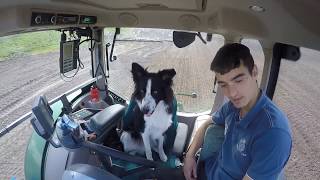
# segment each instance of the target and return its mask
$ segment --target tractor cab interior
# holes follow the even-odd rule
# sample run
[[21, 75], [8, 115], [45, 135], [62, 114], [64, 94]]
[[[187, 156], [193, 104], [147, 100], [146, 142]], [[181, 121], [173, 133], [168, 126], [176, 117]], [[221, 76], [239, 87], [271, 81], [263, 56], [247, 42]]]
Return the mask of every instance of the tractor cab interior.
[[[247, 1], [199, 0], [154, 1], [140, 0], [125, 1], [99, 0], [42, 0], [29, 0], [25, 1], [11, 0], [0, 4], [0, 18], [3, 24], [0, 28], [0, 36], [7, 36], [25, 33], [52, 30], [60, 32], [58, 69], [60, 77], [65, 80], [74, 78], [84, 67], [81, 54], [85, 45], [89, 51], [89, 80], [52, 100], [48, 101], [45, 95], [40, 95], [34, 102], [32, 112], [20, 119], [17, 124], [30, 119], [35, 130], [30, 139], [25, 156], [25, 166], [24, 170], [26, 179], [43, 179], [47, 180], [64, 179], [82, 179], [86, 178], [105, 179], [184, 179], [181, 169], [183, 156], [195, 132], [205, 118], [222, 106], [226, 100], [207, 66], [216, 52], [212, 44], [218, 47], [226, 43], [236, 42], [240, 43], [247, 39], [254, 39], [262, 49], [260, 87], [272, 99], [276, 88], [280, 66], [282, 60], [297, 61], [300, 57], [300, 46], [320, 51], [320, 30], [317, 19], [320, 15], [320, 5], [317, 0], [305, 1], [264, 1], [259, 2]], [[127, 82], [132, 79], [130, 66], [133, 61], [140, 61], [153, 70], [174, 66], [184, 73], [177, 73], [181, 86], [175, 89], [177, 111], [176, 115], [177, 133], [174, 140], [173, 155], [167, 163], [148, 160], [144, 157], [134, 156], [123, 152], [119, 138], [123, 123], [123, 117], [130, 106], [130, 96], [133, 85]], [[136, 43], [130, 46], [124, 43], [136, 41], [121, 35], [128, 33], [137, 37], [147, 32], [142, 30], [137, 33], [133, 28], [144, 28], [150, 30], [150, 38], [141, 38], [139, 42], [153, 42], [159, 44], [153, 45]], [[195, 53], [188, 55], [189, 47], [196, 47]], [[134, 55], [133, 51], [145, 50], [145, 54]], [[155, 33], [149, 29], [161, 30], [166, 32]], [[177, 53], [173, 48], [186, 49]], [[192, 84], [192, 89], [185, 90], [188, 84]], [[93, 140], [86, 139], [95, 132]], [[113, 89], [114, 85], [122, 88], [117, 90]], [[190, 77], [197, 79], [191, 82]], [[5, 134], [12, 129], [7, 128]], [[159, 49], [166, 53], [159, 53]], [[150, 57], [149, 54], [158, 54]]]

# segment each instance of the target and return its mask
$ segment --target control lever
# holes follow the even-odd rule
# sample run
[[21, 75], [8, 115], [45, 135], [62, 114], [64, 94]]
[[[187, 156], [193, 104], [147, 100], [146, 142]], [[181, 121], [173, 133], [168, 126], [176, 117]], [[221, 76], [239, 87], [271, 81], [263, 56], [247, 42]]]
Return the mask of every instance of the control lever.
[[62, 110], [63, 113], [66, 114], [70, 114], [72, 112], [72, 108], [71, 104], [68, 100], [65, 94], [63, 94], [60, 98], [61, 101], [63, 105]]

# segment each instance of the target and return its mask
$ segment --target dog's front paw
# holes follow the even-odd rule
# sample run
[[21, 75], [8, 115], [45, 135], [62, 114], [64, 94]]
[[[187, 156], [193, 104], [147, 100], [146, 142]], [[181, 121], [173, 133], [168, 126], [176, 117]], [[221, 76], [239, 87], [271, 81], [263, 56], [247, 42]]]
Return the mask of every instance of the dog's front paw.
[[146, 155], [147, 159], [153, 161], [152, 155]]
[[163, 162], [166, 162], [168, 159], [166, 155], [164, 154], [165, 155], [161, 155], [160, 158]]

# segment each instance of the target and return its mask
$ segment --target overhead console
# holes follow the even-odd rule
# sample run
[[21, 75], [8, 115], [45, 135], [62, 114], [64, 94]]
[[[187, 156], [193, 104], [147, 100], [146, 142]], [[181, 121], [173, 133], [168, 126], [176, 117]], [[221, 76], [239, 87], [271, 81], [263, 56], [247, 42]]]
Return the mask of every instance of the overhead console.
[[159, 10], [163, 9], [175, 11], [177, 10], [192, 11], [202, 11], [205, 9], [206, 5], [206, 0], [165, 0], [167, 1], [161, 0], [129, 0], [131, 1], [125, 0], [77, 0], [89, 5], [96, 6], [107, 9], [114, 10], [136, 10], [140, 9], [147, 10]]
[[84, 15], [72, 14], [60, 13], [36, 12], [32, 12], [31, 22], [31, 26], [41, 26], [60, 25], [92, 25], [97, 23], [97, 17], [95, 16]]

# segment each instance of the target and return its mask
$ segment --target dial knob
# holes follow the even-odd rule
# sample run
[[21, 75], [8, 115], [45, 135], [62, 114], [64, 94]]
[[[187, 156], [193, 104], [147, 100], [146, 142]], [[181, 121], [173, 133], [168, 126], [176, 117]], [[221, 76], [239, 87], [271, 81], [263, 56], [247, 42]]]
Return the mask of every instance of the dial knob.
[[36, 24], [40, 24], [41, 22], [41, 16], [39, 15], [35, 17], [35, 22]]

